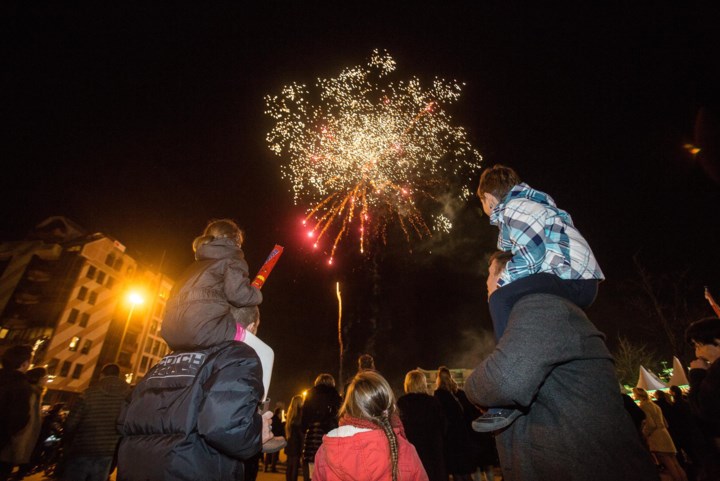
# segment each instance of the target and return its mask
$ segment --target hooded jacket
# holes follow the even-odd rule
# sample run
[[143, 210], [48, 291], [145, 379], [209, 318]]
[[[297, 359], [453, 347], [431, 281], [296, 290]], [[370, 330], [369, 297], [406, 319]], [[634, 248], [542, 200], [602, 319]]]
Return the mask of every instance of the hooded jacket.
[[257, 454], [261, 449], [262, 419], [258, 411], [258, 404], [263, 394], [262, 367], [255, 351], [245, 343], [229, 341], [217, 346], [193, 352], [174, 353], [164, 357], [135, 388], [118, 421], [119, 429], [123, 435], [118, 454], [118, 481], [152, 480], [157, 481], [216, 481], [242, 480], [244, 475], [243, 461]]
[[65, 437], [67, 441], [68, 457], [83, 456], [113, 457], [120, 437], [117, 431], [116, 421], [126, 398], [130, 390], [128, 384], [123, 380], [115, 376], [103, 377], [94, 385], [85, 390], [79, 401], [71, 410], [65, 425]]
[[248, 267], [242, 250], [233, 240], [226, 238], [219, 238], [198, 247], [196, 254], [196, 262], [189, 266], [178, 281], [169, 299], [161, 330], [161, 334], [172, 350], [190, 350], [206, 348], [234, 338], [236, 333], [236, 320], [233, 314], [239, 308], [258, 306], [262, 301], [262, 295], [259, 289], [251, 285], [248, 273]]
[[563, 279], [594, 279], [603, 280], [604, 276], [587, 242], [574, 225], [571, 217], [567, 212], [557, 207], [553, 199], [548, 194], [535, 190], [523, 182], [514, 186], [493, 210], [490, 216], [490, 224], [499, 226], [499, 233], [497, 246], [499, 250], [512, 252], [513, 256], [501, 273], [497, 286], [501, 286], [536, 273], [551, 273]]
[[[370, 430], [347, 425], [333, 430], [323, 437], [323, 442], [315, 457], [315, 469], [312, 479], [316, 481], [392, 481], [392, 468], [389, 442], [384, 432], [378, 429]], [[427, 481], [428, 477], [413, 445], [406, 440], [400, 429], [395, 428], [398, 444], [398, 481]]]

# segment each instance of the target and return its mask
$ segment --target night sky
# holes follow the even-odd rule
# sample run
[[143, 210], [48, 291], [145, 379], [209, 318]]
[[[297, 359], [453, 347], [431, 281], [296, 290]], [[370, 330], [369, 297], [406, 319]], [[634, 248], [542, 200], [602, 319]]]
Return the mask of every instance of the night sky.
[[[505, 2], [438, 2], [408, 9], [389, 1], [378, 9], [365, 2], [297, 2], [252, 8], [237, 3], [150, 5], [105, 4], [92, 11], [63, 6], [28, 6], [26, 2], [3, 4], [0, 33], [3, 182], [1, 240], [18, 239], [47, 216], [65, 215], [92, 232], [104, 232], [126, 245], [129, 253], [161, 268], [175, 276], [192, 260], [191, 242], [210, 218], [233, 217], [246, 231], [245, 253], [253, 273], [276, 242], [286, 247], [284, 255], [263, 290], [261, 336], [276, 348], [277, 358], [272, 398], [287, 401], [322, 372], [338, 373], [336, 281], [342, 282], [346, 346], [345, 377], [353, 375], [357, 354], [369, 351], [397, 389], [407, 369], [474, 366], [492, 346], [485, 291], [486, 256], [493, 250], [497, 229], [488, 225], [476, 197], [458, 208], [451, 234], [420, 242], [393, 237], [364, 257], [347, 241], [332, 268], [310, 249], [298, 226], [305, 206], [293, 204], [289, 182], [280, 177], [281, 159], [269, 151], [264, 138], [272, 122], [264, 113], [264, 96], [293, 81], [310, 84], [318, 77], [336, 76], [343, 68], [364, 64], [374, 48], [385, 49], [398, 61], [397, 79], [417, 76], [426, 82], [437, 76], [465, 83], [462, 98], [448, 109], [488, 164], [512, 165], [529, 185], [549, 193], [571, 216], [591, 245], [608, 279], [589, 315], [612, 340], [619, 333], [642, 336], [623, 300], [625, 282], [636, 274], [631, 259], [636, 254], [650, 272], [672, 276], [685, 271], [701, 304], [703, 284], [720, 295], [720, 201], [718, 40], [709, 2], [657, 2], [628, 5], [582, 2], [522, 4]], [[682, 147], [689, 142], [704, 148], [696, 157]], [[469, 188], [474, 190], [480, 172], [470, 172]]]

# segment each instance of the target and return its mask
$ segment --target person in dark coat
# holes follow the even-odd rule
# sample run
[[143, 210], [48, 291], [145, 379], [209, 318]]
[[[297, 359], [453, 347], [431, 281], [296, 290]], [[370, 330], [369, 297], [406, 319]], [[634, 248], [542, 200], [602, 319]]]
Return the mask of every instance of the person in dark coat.
[[676, 447], [684, 452], [689, 461], [683, 465], [690, 479], [697, 479], [697, 471], [702, 463], [702, 459], [700, 455], [703, 450], [703, 436], [691, 412], [690, 405], [683, 395], [683, 391], [678, 386], [674, 385], [669, 388], [672, 395], [672, 402], [670, 406], [671, 415], [675, 423], [674, 432], [671, 430]]
[[[25, 374], [33, 389], [31, 400], [30, 418], [23, 430], [15, 435], [12, 442], [14, 463], [18, 465], [18, 470], [14, 475], [14, 480], [18, 481], [25, 478], [32, 468], [33, 454], [41, 431], [42, 421], [42, 399], [46, 389], [45, 384], [47, 380], [47, 370], [43, 367], [36, 367], [28, 370]], [[3, 451], [0, 455], [0, 459], [5, 460], [5, 454]]]
[[[281, 419], [282, 409], [279, 407], [274, 410], [271, 420], [271, 430], [274, 437], [285, 437], [285, 426]], [[264, 472], [277, 472], [277, 464], [279, 457], [279, 451], [265, 453], [263, 464], [264, 464]]]
[[458, 388], [447, 367], [441, 366], [438, 370], [434, 397], [440, 402], [447, 424], [447, 429], [444, 441], [444, 454], [447, 472], [452, 475], [454, 481], [472, 481], [472, 474], [476, 469], [470, 432], [470, 426], [466, 423], [463, 408], [457, 396]]
[[311, 480], [314, 467], [314, 457], [322, 442], [322, 437], [330, 431], [338, 426], [338, 412], [342, 401], [335, 387], [335, 381], [332, 375], [323, 372], [315, 378], [314, 386], [308, 392], [303, 406], [302, 421], [302, 430], [304, 434], [303, 459], [303, 476], [305, 481]]
[[447, 481], [448, 477], [445, 467], [443, 438], [445, 434], [445, 420], [442, 408], [437, 399], [428, 394], [428, 389], [425, 374], [418, 370], [412, 370], [406, 374], [404, 385], [405, 395], [399, 398], [397, 402], [399, 413], [408, 441], [414, 445], [430, 481]]
[[645, 420], [646, 416], [644, 412], [636, 403], [631, 396], [624, 392], [621, 393], [623, 401], [623, 405], [625, 409], [630, 416], [633, 423], [638, 433], [639, 438], [643, 440], [642, 429], [642, 422]]
[[694, 347], [696, 359], [691, 362], [688, 376], [690, 387], [688, 398], [691, 410], [704, 436], [704, 445], [701, 471], [698, 475], [698, 479], [705, 480], [720, 480], [720, 318], [706, 318], [692, 323], [686, 330], [686, 339]]
[[[489, 432], [478, 432], [470, 428], [471, 445], [476, 466], [478, 471], [477, 478], [480, 479], [484, 476], [487, 481], [494, 481], [494, 469], [499, 463], [497, 451], [493, 434]], [[458, 389], [456, 395], [462, 407], [465, 420], [467, 426], [472, 426], [472, 422], [482, 414], [481, 410], [470, 402], [465, 393], [462, 389]]]
[[[24, 374], [28, 369], [32, 355], [31, 346], [17, 345], [8, 348], [2, 355], [2, 367], [0, 371], [0, 451], [7, 449], [10, 445], [14, 436], [21, 432], [28, 423], [30, 418], [31, 400], [33, 389]], [[13, 460], [0, 461], [0, 480], [5, 481], [11, 473], [14, 466]]]
[[287, 413], [285, 427], [285, 433], [287, 440], [287, 444], [284, 451], [287, 458], [286, 463], [286, 481], [297, 481], [298, 477], [300, 462], [300, 458], [302, 454], [303, 439], [302, 424], [302, 407], [303, 399], [301, 395], [296, 395], [291, 399]]
[[119, 429], [123, 436], [118, 455], [118, 481], [160, 480], [164, 479], [218, 481], [245, 479], [243, 461], [261, 453], [262, 443], [272, 438], [269, 416], [263, 419], [258, 408], [264, 393], [260, 360], [254, 350], [243, 342], [227, 341], [216, 346], [192, 352], [172, 353], [162, 359], [135, 388], [118, 421]]
[[78, 403], [71, 409], [65, 424], [64, 441], [66, 457], [63, 479], [69, 481], [83, 480], [98, 481], [107, 481], [120, 436], [117, 430], [117, 418], [130, 390], [128, 384], [119, 377], [121, 368], [116, 364], [108, 364], [102, 368], [99, 382], [85, 390]]
[[221, 219], [209, 223], [203, 234], [193, 242], [196, 261], [186, 269], [174, 287], [168, 302], [161, 329], [161, 335], [172, 350], [194, 350], [213, 346], [228, 340], [242, 341], [244, 337], [244, 328], [257, 314], [257, 307], [262, 301], [261, 291], [251, 284], [247, 265], [241, 247], [244, 239], [242, 231], [233, 220]]

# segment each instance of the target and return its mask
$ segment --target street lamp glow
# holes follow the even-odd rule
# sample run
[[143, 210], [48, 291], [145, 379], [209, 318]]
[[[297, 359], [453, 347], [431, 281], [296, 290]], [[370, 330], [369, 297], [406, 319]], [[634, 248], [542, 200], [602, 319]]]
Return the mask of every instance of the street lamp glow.
[[135, 292], [130, 292], [127, 297], [128, 301], [134, 306], [144, 303], [144, 299], [139, 293]]
[[127, 295], [127, 299], [130, 304], [130, 307], [126, 321], [125, 321], [122, 333], [115, 356], [114, 362], [117, 364], [119, 360], [120, 355], [127, 333], [128, 327], [130, 323], [134, 310], [136, 306], [144, 303], [144, 299], [138, 292], [134, 291], [130, 291]]

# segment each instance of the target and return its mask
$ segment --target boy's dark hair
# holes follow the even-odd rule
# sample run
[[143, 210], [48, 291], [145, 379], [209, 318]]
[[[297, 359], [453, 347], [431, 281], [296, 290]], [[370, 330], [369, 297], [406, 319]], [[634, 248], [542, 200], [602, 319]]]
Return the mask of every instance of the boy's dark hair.
[[375, 370], [375, 366], [373, 357], [368, 354], [362, 354], [358, 359], [358, 371]]
[[25, 345], [15, 345], [7, 349], [2, 356], [2, 360], [3, 368], [13, 370], [19, 369], [25, 362], [29, 362], [32, 356], [32, 347]]
[[101, 371], [101, 375], [106, 376], [119, 377], [120, 373], [120, 368], [117, 364], [111, 363], [104, 365]]
[[720, 345], [720, 319], [715, 317], [709, 317], [694, 322], [686, 329], [685, 336], [687, 342], [691, 343], [695, 342], [700, 344], [713, 345]]
[[520, 178], [513, 169], [499, 164], [497, 164], [492, 167], [484, 171], [481, 175], [477, 192], [478, 197], [482, 198], [485, 193], [489, 193], [495, 196], [500, 202], [513, 187], [521, 182]]
[[497, 269], [503, 269], [508, 262], [512, 259], [513, 255], [510, 251], [496, 251], [489, 257], [488, 262], [488, 266], [492, 265], [493, 261], [497, 261]]

